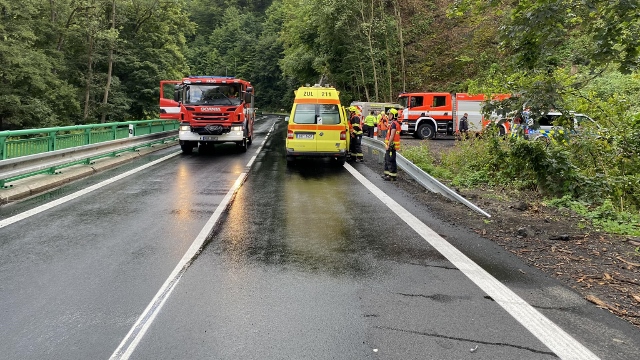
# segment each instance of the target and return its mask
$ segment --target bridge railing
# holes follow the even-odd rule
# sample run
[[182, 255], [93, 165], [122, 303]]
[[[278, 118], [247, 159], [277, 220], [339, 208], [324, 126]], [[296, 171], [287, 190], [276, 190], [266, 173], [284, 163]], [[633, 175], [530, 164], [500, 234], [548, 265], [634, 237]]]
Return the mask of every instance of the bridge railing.
[[7, 188], [6, 183], [45, 173], [53, 174], [60, 169], [82, 163], [89, 164], [100, 158], [116, 156], [120, 153], [133, 150], [176, 139], [179, 123], [174, 120], [145, 120], [114, 123], [9, 131], [0, 132], [0, 188]]
[[133, 121], [69, 126], [35, 129], [0, 131], [0, 160], [3, 160], [86, 145], [96, 144], [102, 142], [121, 139], [129, 137], [169, 131], [178, 129], [179, 123], [174, 120], [164, 120], [156, 119], [152, 120]]

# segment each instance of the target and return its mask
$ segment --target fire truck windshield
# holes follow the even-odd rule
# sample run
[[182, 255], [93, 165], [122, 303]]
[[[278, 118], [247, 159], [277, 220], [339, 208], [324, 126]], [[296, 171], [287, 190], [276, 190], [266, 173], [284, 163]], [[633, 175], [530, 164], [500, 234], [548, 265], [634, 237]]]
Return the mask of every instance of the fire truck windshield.
[[217, 84], [213, 85], [205, 84], [192, 84], [184, 88], [184, 94], [185, 104], [190, 105], [240, 105], [242, 101], [239, 95], [240, 93], [240, 86], [236, 84]]
[[398, 98], [398, 102], [402, 107], [403, 108], [407, 108], [408, 106], [408, 101], [409, 97], [407, 96], [401, 96]]

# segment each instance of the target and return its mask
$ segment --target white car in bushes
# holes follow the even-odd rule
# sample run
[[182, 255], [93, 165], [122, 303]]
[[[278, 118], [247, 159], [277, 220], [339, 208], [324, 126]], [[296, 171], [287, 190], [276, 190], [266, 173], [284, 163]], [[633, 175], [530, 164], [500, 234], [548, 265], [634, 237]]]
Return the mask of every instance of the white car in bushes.
[[[533, 140], [549, 140], [549, 138], [554, 136], [554, 134], [565, 135], [565, 129], [561, 126], [557, 125], [556, 122], [563, 114], [560, 112], [550, 112], [545, 115], [537, 119], [538, 125], [537, 129], [532, 126], [534, 122], [531, 118], [524, 127], [524, 135], [526, 139]], [[581, 132], [586, 128], [590, 127], [595, 128], [599, 128], [599, 126], [595, 120], [584, 114], [576, 113], [572, 113], [574, 123], [574, 127], [568, 134], [577, 134]], [[513, 125], [513, 129], [517, 129], [518, 125]]]

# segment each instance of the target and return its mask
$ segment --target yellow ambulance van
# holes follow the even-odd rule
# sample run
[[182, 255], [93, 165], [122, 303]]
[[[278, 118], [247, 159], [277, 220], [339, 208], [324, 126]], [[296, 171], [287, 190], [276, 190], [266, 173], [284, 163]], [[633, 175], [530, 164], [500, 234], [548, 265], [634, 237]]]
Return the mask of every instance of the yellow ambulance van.
[[302, 87], [295, 91], [295, 100], [289, 117], [286, 118], [288, 123], [286, 143], [286, 163], [291, 164], [300, 158], [317, 157], [331, 158], [339, 164], [344, 164], [349, 154], [350, 134], [348, 121], [345, 110], [340, 104], [339, 93], [334, 87], [315, 85]]

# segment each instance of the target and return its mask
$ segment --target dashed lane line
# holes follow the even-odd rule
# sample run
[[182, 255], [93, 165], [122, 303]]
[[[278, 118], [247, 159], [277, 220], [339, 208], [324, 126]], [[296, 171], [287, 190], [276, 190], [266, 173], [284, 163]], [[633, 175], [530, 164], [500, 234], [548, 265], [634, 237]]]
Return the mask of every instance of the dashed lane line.
[[190, 247], [151, 301], [143, 312], [138, 318], [128, 333], [111, 356], [109, 360], [124, 360], [129, 359], [146, 333], [149, 328], [183, 275], [189, 267], [202, 248], [209, 235], [218, 222], [221, 216], [230, 204], [232, 200], [246, 179], [250, 168], [266, 143], [275, 125], [275, 122], [265, 137], [261, 145], [246, 165], [246, 171], [240, 174], [234, 184], [225, 196], [212, 215], [193, 242]]

